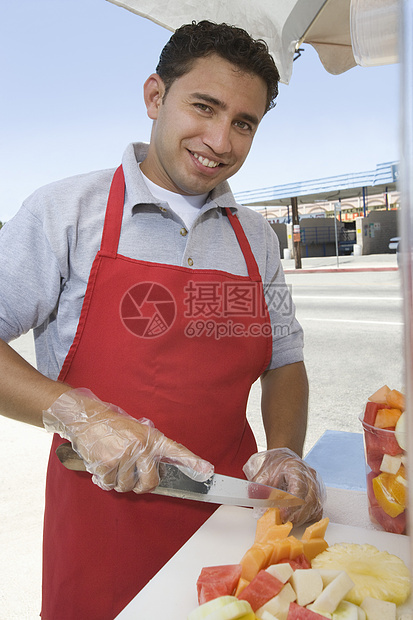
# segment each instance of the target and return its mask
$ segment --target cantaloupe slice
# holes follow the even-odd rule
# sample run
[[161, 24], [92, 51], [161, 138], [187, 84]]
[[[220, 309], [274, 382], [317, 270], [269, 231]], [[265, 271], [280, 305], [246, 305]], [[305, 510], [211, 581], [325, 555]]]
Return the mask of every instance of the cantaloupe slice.
[[290, 537], [278, 540], [274, 543], [272, 556], [270, 560], [270, 564], [277, 564], [279, 561], [290, 558]]
[[255, 536], [255, 542], [259, 542], [263, 541], [269, 528], [274, 527], [272, 526], [282, 525], [282, 521], [279, 509], [274, 507], [268, 509], [257, 521]]
[[238, 597], [239, 595], [246, 587], [250, 582], [247, 580], [241, 577], [239, 580], [235, 593], [235, 596]]
[[386, 404], [387, 402], [387, 396], [390, 392], [390, 388], [386, 385], [384, 385], [378, 390], [368, 398], [369, 401], [381, 404]]
[[329, 521], [329, 517], [326, 517], [307, 527], [303, 534], [301, 538], [302, 541], [306, 541], [315, 538], [324, 538]]
[[302, 540], [300, 540], [293, 536], [289, 536], [288, 539], [290, 542], [290, 552], [289, 559], [294, 559], [296, 558], [303, 553], [303, 544]]
[[385, 428], [395, 427], [396, 424], [401, 415], [402, 411], [396, 408], [387, 408], [385, 409], [379, 409], [376, 416], [374, 424], [376, 428], [386, 429]]
[[396, 390], [390, 390], [386, 397], [386, 402], [389, 407], [399, 409], [402, 411], [406, 410], [405, 409], [405, 400], [404, 395], [400, 392]]
[[302, 540], [303, 544], [303, 552], [309, 562], [320, 553], [324, 551], [328, 548], [328, 544], [326, 540], [320, 537], [321, 538], [312, 538], [308, 540]]
[[240, 563], [242, 567], [241, 578], [251, 582], [261, 569], [265, 569], [270, 563], [273, 552], [273, 545], [268, 543], [254, 543], [247, 551], [242, 558]]
[[261, 542], [269, 542], [274, 543], [281, 539], [287, 538], [293, 528], [293, 524], [291, 522], [287, 522], [280, 525], [274, 525], [268, 528], [266, 533], [261, 535]]

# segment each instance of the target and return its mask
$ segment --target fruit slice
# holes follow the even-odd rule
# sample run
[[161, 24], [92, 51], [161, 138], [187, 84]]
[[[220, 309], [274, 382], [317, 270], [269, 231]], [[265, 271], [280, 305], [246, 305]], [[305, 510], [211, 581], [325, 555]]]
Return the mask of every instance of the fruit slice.
[[384, 385], [378, 390], [368, 398], [368, 400], [376, 403], [385, 404], [387, 401], [387, 396], [391, 390], [390, 389], [387, 385]]
[[287, 615], [287, 620], [325, 620], [325, 616], [319, 614], [309, 609], [300, 606], [294, 602], [290, 603], [288, 617]]
[[312, 561], [312, 568], [325, 568], [345, 571], [354, 583], [354, 587], [345, 595], [345, 599], [358, 605], [368, 596], [391, 602], [399, 605], [406, 601], [410, 591], [410, 573], [403, 561], [396, 556], [384, 551], [380, 551], [374, 546], [367, 544], [340, 543], [331, 546]]
[[251, 607], [254, 612], [268, 601], [279, 593], [285, 585], [275, 577], [263, 569], [258, 574], [248, 586], [243, 590], [239, 596], [240, 600], [248, 601]]
[[383, 409], [378, 409], [374, 424], [375, 428], [388, 428], [395, 427], [398, 420], [402, 414], [401, 410], [396, 408], [387, 408]]
[[261, 620], [265, 620], [264, 616], [264, 612], [270, 613], [279, 620], [283, 620], [287, 617], [290, 603], [296, 600], [296, 595], [291, 585], [287, 583], [280, 592], [280, 593], [271, 599], [255, 612], [257, 617]]
[[303, 569], [294, 571], [294, 572], [290, 580], [290, 582], [296, 594], [298, 605], [305, 606], [315, 601], [315, 600], [321, 593], [323, 589], [323, 583], [319, 572], [315, 569]]
[[399, 409], [402, 411], [406, 410], [405, 409], [405, 402], [404, 395], [400, 392], [396, 390], [391, 390], [386, 396], [386, 401], [387, 403], [390, 407]]
[[380, 471], [392, 474], [396, 474], [399, 470], [402, 463], [402, 453], [396, 456], [392, 456], [385, 454], [383, 457], [382, 462], [380, 466]]
[[379, 505], [384, 511], [387, 514], [391, 517], [396, 517], [405, 510], [405, 504], [400, 504], [396, 499], [392, 493], [391, 490], [392, 485], [395, 486], [395, 480], [396, 476], [392, 474], [382, 473], [375, 477], [372, 482], [373, 486], [373, 491]]
[[384, 528], [388, 532], [399, 534], [404, 534], [406, 531], [406, 511], [403, 512], [395, 518], [393, 518], [386, 514], [382, 508], [380, 507], [374, 494], [372, 482], [376, 475], [374, 472], [370, 472], [367, 476], [367, 492], [369, 503], [368, 509], [372, 521], [376, 522]]
[[324, 538], [327, 527], [330, 519], [326, 517], [307, 527], [304, 532], [301, 538], [302, 541], [309, 540], [315, 538]]
[[198, 601], [200, 605], [212, 599], [227, 595], [233, 595], [241, 575], [241, 565], [221, 565], [223, 566], [204, 567], [198, 577], [197, 584]]
[[205, 619], [206, 620], [255, 620], [255, 615], [252, 611], [251, 607], [247, 601], [238, 600], [228, 604], [221, 608], [211, 612]]
[[341, 601], [354, 586], [354, 583], [346, 572], [342, 569], [335, 579], [331, 581], [316, 599], [314, 602], [314, 608], [330, 613], [333, 613]]
[[395, 432], [395, 437], [397, 442], [402, 450], [407, 451], [407, 436], [406, 419], [406, 415], [403, 411], [396, 424], [394, 434]]
[[332, 615], [332, 620], [358, 620], [359, 616], [359, 610], [360, 608], [352, 603], [343, 600], [338, 606], [335, 611]]
[[368, 618], [380, 618], [380, 620], [396, 620], [396, 606], [394, 603], [378, 600], [374, 598], [370, 597], [366, 597], [362, 603], [361, 607], [365, 612]]
[[225, 606], [229, 604], [237, 601], [236, 597], [232, 596], [222, 596], [207, 602], [200, 606], [195, 609], [188, 615], [187, 620], [205, 620], [210, 613]]

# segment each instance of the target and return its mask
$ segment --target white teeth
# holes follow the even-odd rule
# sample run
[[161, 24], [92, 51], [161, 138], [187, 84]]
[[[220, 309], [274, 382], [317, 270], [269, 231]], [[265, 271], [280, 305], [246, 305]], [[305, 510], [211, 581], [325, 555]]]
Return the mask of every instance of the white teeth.
[[205, 158], [201, 156], [196, 153], [193, 153], [194, 156], [203, 166], [211, 168], [215, 168], [215, 167], [219, 166], [219, 162], [216, 162], [207, 158]]

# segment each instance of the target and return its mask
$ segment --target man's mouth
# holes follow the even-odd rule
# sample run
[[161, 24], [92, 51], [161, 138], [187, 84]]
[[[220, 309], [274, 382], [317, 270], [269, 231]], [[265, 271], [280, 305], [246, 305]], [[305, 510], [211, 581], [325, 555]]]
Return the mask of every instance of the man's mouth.
[[197, 154], [198, 153], [192, 152], [193, 156], [204, 166], [210, 168], [214, 168], [219, 167], [220, 163]]

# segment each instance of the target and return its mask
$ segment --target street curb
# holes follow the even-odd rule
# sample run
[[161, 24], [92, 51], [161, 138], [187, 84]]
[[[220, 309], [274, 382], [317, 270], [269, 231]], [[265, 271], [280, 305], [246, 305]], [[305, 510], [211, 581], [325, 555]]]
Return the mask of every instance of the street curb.
[[398, 267], [361, 267], [349, 268], [347, 267], [339, 268], [315, 268], [293, 269], [283, 269], [284, 274], [319, 273], [323, 273], [364, 272], [377, 272], [398, 271]]

